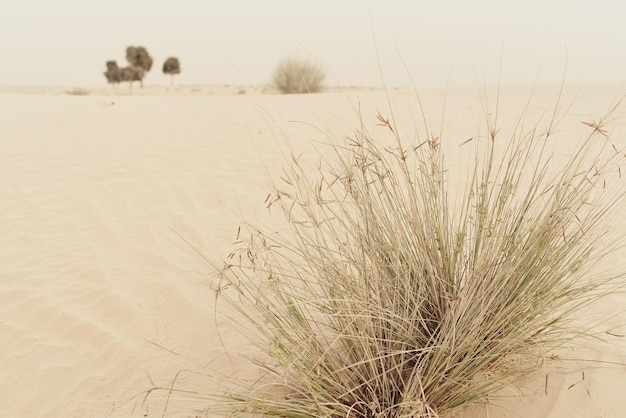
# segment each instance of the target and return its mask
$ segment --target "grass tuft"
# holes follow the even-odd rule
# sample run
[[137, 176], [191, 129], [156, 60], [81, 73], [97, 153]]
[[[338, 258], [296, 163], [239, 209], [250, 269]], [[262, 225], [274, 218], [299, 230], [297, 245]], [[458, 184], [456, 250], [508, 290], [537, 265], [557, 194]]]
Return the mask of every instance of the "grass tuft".
[[80, 88], [73, 88], [75, 89], [71, 89], [64, 92], [69, 95], [80, 96], [85, 96], [90, 94], [90, 91], [86, 89]]
[[326, 76], [324, 69], [319, 64], [293, 56], [289, 56], [281, 60], [275, 69], [273, 75], [273, 84], [282, 94], [298, 94], [319, 92], [322, 88], [322, 84]]
[[485, 112], [484, 127], [461, 146], [468, 149], [470, 174], [459, 199], [449, 198], [449, 168], [445, 166], [441, 139], [431, 134], [413, 141], [399, 133], [394, 120], [380, 114], [375, 122], [387, 131], [376, 138], [362, 124], [348, 140], [332, 142], [332, 156], [312, 169], [293, 156], [281, 181], [267, 200], [268, 207], [279, 208], [289, 233], [276, 234], [251, 226], [249, 237], [228, 257], [220, 278], [220, 296], [236, 309], [243, 332], [264, 356], [258, 362], [265, 375], [255, 382], [239, 381], [223, 398], [240, 416], [365, 418], [436, 417], [480, 400], [522, 379], [555, 350], [592, 331], [576, 327], [575, 317], [593, 302], [620, 287], [617, 278], [594, 270], [611, 249], [605, 241], [606, 221], [620, 196], [609, 186], [619, 181], [624, 154], [611, 145], [607, 124], [617, 109], [613, 108], [598, 122], [586, 122], [584, 138], [563, 164], [549, 151], [557, 131], [558, 112], [528, 127], [522, 114], [508, 137], [501, 137], [496, 112]]

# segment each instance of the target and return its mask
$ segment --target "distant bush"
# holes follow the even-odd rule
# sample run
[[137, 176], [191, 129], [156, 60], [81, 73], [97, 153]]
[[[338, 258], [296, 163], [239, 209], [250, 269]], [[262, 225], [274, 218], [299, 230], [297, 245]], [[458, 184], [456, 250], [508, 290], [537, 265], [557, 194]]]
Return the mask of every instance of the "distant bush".
[[115, 85], [115, 84], [119, 84], [122, 80], [122, 72], [118, 65], [116, 61], [112, 60], [106, 62], [107, 71], [104, 74], [106, 78], [108, 83]]
[[143, 88], [143, 79], [146, 73], [150, 71], [153, 63], [153, 60], [145, 47], [137, 47], [129, 46], [126, 50], [126, 58], [129, 64], [123, 72], [125, 73], [124, 81], [139, 81], [142, 88]]
[[89, 95], [90, 93], [90, 91], [85, 89], [79, 88], [74, 88], [76, 89], [67, 90], [65, 93], [69, 95], [82, 96]]
[[106, 62], [107, 71], [104, 74], [107, 80], [107, 82], [114, 85], [123, 82], [129, 82], [130, 87], [132, 90], [132, 81], [139, 81], [142, 88], [143, 86], [143, 79], [146, 73], [151, 69], [153, 62], [152, 58], [144, 47], [135, 47], [129, 46], [126, 50], [126, 58], [129, 64], [127, 67], [120, 68], [115, 60], [110, 60]]
[[273, 85], [280, 91], [285, 94], [317, 92], [321, 90], [323, 82], [326, 76], [324, 69], [319, 64], [296, 57], [288, 57], [281, 60], [275, 70], [273, 76]]
[[173, 76], [180, 73], [181, 72], [180, 63], [177, 57], [170, 57], [168, 58], [167, 58], [163, 65], [163, 66], [162, 70], [164, 74], [170, 74], [171, 76], [170, 85], [173, 85]]
[[143, 86], [143, 79], [145, 75], [145, 71], [143, 68], [136, 66], [128, 66], [120, 69], [121, 76], [121, 80], [125, 82], [129, 82], [130, 87], [132, 90], [132, 81], [139, 81], [142, 88]]

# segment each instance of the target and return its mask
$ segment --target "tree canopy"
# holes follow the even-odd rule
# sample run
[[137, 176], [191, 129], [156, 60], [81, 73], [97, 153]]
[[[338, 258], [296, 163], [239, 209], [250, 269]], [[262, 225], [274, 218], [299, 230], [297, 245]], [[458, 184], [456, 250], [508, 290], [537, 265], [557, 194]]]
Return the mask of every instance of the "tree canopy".
[[171, 57], [167, 58], [163, 65], [163, 66], [162, 70], [164, 74], [170, 74], [171, 76], [171, 83], [169, 84], [173, 84], [173, 77], [175, 74], [179, 74], [181, 71], [180, 64], [178, 58], [174, 57]]
[[138, 67], [142, 68], [145, 72], [149, 72], [152, 66], [153, 62], [152, 58], [148, 52], [145, 47], [140, 46], [136, 47], [132, 46], [128, 46], [126, 50], [126, 58], [130, 66]]
[[114, 84], [122, 82], [122, 71], [118, 66], [117, 61], [111, 60], [106, 62], [107, 71], [103, 72], [106, 78], [108, 83]]
[[178, 58], [174, 57], [170, 57], [164, 62], [163, 67], [163, 73], [166, 74], [178, 74], [181, 72], [180, 65]]
[[132, 88], [132, 81], [139, 81], [143, 88], [143, 79], [145, 75], [145, 71], [141, 67], [133, 66], [129, 66], [121, 69], [122, 77], [122, 81], [126, 81], [131, 83]]
[[111, 60], [106, 62], [107, 71], [103, 72], [106, 78], [108, 83], [114, 84], [118, 84], [122, 82], [129, 82], [132, 89], [132, 81], [139, 81], [141, 83], [145, 75], [145, 70], [138, 66], [129, 66], [121, 68], [118, 65], [116, 61]]
[[122, 69], [123, 75], [123, 81], [130, 81], [132, 86], [132, 81], [139, 81], [142, 88], [143, 88], [143, 79], [146, 72], [150, 71], [153, 63], [153, 60], [145, 47], [139, 46], [138, 47], [130, 46], [126, 48], [126, 58], [130, 66]]

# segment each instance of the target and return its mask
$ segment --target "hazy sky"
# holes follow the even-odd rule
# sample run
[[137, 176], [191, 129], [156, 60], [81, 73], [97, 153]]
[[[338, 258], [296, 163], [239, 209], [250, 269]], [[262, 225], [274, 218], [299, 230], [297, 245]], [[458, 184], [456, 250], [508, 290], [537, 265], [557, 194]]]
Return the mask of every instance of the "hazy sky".
[[409, 83], [400, 59], [405, 62], [418, 85], [471, 84], [495, 79], [502, 54], [504, 80], [510, 82], [554, 81], [560, 79], [567, 65], [567, 78], [573, 81], [626, 80], [626, 3], [622, 0], [457, 0], [451, 1], [391, 0], [137, 0], [1, 0], [0, 8], [0, 85], [21, 85], [105, 86], [105, 61], [112, 59], [125, 66], [125, 48], [129, 45], [145, 46], [156, 62], [144, 81], [148, 84], [167, 83], [169, 79], [161, 73], [162, 62], [169, 56], [178, 56], [183, 70], [177, 81], [186, 84], [206, 83], [261, 84], [269, 82], [274, 65], [285, 55], [296, 54], [318, 60], [329, 72], [328, 84], [381, 85], [381, 77], [377, 66], [376, 45], [388, 85], [405, 85]]

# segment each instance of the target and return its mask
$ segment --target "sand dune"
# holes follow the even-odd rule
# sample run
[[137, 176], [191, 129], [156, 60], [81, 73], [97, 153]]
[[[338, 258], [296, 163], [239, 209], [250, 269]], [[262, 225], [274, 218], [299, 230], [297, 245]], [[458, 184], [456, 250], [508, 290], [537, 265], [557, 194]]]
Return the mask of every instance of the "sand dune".
[[[85, 96], [67, 95], [63, 89], [0, 88], [0, 388], [0, 417], [88, 417], [161, 415], [166, 394], [153, 393], [144, 403], [143, 392], [155, 385], [168, 385], [180, 370], [226, 371], [240, 364], [236, 350], [241, 340], [226, 319], [228, 312], [215, 316], [215, 296], [211, 286], [212, 272], [202, 254], [218, 260], [229, 252], [242, 218], [258, 222], [272, 222], [263, 205], [272, 177], [278, 175], [286, 135], [295, 150], [312, 156], [320, 138], [314, 126], [348, 134], [358, 125], [357, 108], [375, 125], [373, 117], [386, 108], [384, 91], [356, 89], [301, 96], [263, 95], [260, 87], [239, 95], [240, 87], [223, 89], [206, 87], [180, 88], [177, 94], [156, 87], [134, 94], [94, 91]], [[626, 410], [625, 385], [626, 338], [607, 335], [607, 343], [596, 343], [588, 350], [571, 354], [582, 360], [547, 366], [514, 393], [514, 398], [488, 410], [489, 417], [619, 417]], [[458, 89], [447, 92], [451, 163], [461, 157], [457, 144], [472, 130], [481, 115], [468, 116], [467, 109], [477, 104], [475, 88]], [[597, 85], [584, 87], [565, 124], [580, 132], [578, 121], [600, 116], [615, 98], [620, 86]], [[615, 335], [626, 334], [625, 296], [616, 294], [596, 309], [612, 313]], [[504, 119], [516, 116], [530, 90], [528, 86], [511, 86], [503, 94]], [[207, 392], [220, 389], [214, 378], [184, 372], [176, 383]], [[409, 113], [416, 111], [411, 91], [391, 91], [399, 115], [412, 125]], [[193, 414], [184, 408], [202, 408], [205, 401], [171, 400], [168, 411], [181, 416]], [[555, 98], [555, 86], [540, 86], [534, 94], [539, 113]], [[440, 90], [423, 93], [435, 120], [439, 116], [444, 95]], [[617, 122], [615, 144], [626, 148], [626, 122]], [[626, 252], [619, 248], [610, 262], [623, 271]], [[462, 411], [459, 416], [488, 416], [484, 409]], [[626, 230], [626, 221], [617, 218], [614, 230]], [[225, 348], [236, 358], [233, 362], [225, 355]], [[558, 150], [567, 156], [567, 147]]]

